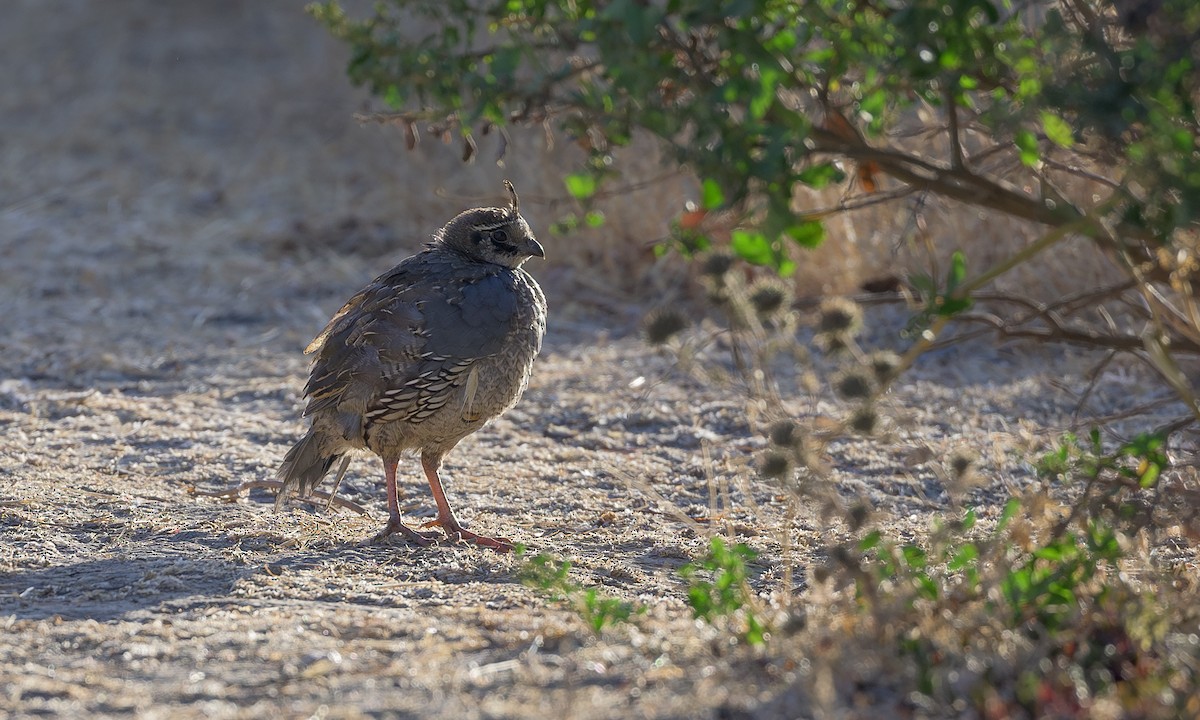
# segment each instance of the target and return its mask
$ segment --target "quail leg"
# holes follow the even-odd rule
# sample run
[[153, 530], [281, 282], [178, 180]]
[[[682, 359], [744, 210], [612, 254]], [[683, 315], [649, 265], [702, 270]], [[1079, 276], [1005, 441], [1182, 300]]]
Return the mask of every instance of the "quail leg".
[[513, 550], [512, 540], [504, 538], [497, 538], [481, 535], [465, 529], [454, 516], [444, 492], [438, 472], [440, 465], [440, 458], [423, 452], [421, 459], [422, 464], [438, 509], [438, 518], [421, 527], [440, 526], [449, 538], [465, 541], [501, 552], [509, 552]]
[[395, 533], [400, 533], [406, 540], [420, 546], [432, 545], [436, 538], [433, 534], [421, 533], [403, 524], [400, 517], [396, 479], [397, 460], [384, 459], [383, 463], [384, 467], [386, 483], [386, 491], [389, 513], [389, 520], [385, 528], [376, 535], [373, 541], [378, 542]]

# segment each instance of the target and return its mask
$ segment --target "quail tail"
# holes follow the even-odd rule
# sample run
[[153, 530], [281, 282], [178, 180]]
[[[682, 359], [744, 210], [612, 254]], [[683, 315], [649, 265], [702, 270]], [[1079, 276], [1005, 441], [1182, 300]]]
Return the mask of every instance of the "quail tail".
[[282, 483], [275, 502], [276, 510], [281, 509], [288, 499], [294, 496], [306, 497], [315, 489], [336, 461], [342, 457], [340, 453], [328, 455], [322, 454], [321, 438], [311, 429], [308, 434], [298, 442], [289, 450], [276, 474], [276, 479]]

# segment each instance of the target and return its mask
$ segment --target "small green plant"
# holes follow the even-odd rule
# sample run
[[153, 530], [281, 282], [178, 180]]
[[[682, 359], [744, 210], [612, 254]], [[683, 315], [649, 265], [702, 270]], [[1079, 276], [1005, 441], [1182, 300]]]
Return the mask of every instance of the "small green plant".
[[1144, 489], [1154, 487], [1168, 462], [1165, 452], [1166, 438], [1162, 433], [1142, 433], [1110, 452], [1104, 450], [1099, 429], [1093, 428], [1086, 444], [1071, 433], [1066, 433], [1056, 449], [1044, 455], [1037, 466], [1040, 475], [1050, 478], [1079, 478], [1094, 484], [1107, 476], [1114, 482], [1108, 483], [1111, 489]]
[[1051, 538], [1010, 569], [999, 585], [1008, 607], [1012, 624], [1018, 627], [1030, 622], [1049, 633], [1059, 630], [1071, 614], [1077, 611], [1087, 592], [1086, 585], [1100, 572], [1103, 565], [1115, 568], [1122, 555], [1115, 533], [1100, 522], [1088, 522], [1087, 533], [1081, 538], [1070, 532]]
[[689, 581], [688, 602], [695, 617], [712, 623], [716, 618], [740, 615], [745, 625], [740, 637], [750, 645], [763, 645], [768, 637], [768, 628], [756, 613], [752, 592], [746, 580], [746, 564], [757, 558], [757, 552], [742, 543], [728, 547], [720, 536], [713, 536], [707, 554], [699, 561], [685, 565], [679, 572], [680, 576]]
[[[618, 623], [629, 621], [635, 615], [645, 612], [645, 607], [605, 595], [595, 587], [585, 588], [571, 580], [569, 575], [572, 564], [569, 560], [560, 561], [550, 555], [542, 553], [526, 560], [520, 572], [521, 583], [550, 595], [553, 599], [567, 602], [575, 607], [584, 621], [596, 634], [600, 634], [604, 629]], [[515, 549], [516, 556], [523, 559], [525, 550], [522, 545]]]

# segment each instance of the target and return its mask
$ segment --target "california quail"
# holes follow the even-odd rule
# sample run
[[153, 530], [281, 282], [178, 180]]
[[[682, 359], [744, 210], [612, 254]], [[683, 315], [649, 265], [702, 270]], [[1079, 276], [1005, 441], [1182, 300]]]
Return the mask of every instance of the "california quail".
[[397, 532], [413, 543], [427, 545], [435, 538], [401, 523], [395, 474], [399, 458], [406, 450], [418, 451], [438, 510], [437, 524], [449, 537], [504, 551], [513, 549], [510, 540], [479, 535], [463, 528], [452, 512], [438, 474], [443, 458], [459, 441], [514, 405], [526, 387], [545, 330], [546, 302], [539, 285], [521, 266], [531, 257], [544, 258], [544, 250], [519, 212], [518, 197], [511, 183], [504, 181], [511, 199], [509, 208], [476, 208], [460, 213], [436, 233], [425, 248], [377, 278], [345, 304], [304, 351], [315, 355], [304, 395], [309, 399], [303, 415], [312, 419], [308, 433], [286, 455], [276, 475], [280, 486], [275, 508], [279, 509], [292, 495], [310, 495], [338, 458], [343, 458], [339, 481], [351, 450], [366, 448], [382, 458], [390, 519], [378, 539]]

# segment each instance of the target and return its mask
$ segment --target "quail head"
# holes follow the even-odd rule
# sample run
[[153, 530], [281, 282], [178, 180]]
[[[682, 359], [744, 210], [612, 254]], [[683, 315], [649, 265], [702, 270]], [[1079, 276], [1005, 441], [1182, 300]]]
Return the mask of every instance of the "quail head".
[[303, 415], [312, 421], [308, 433], [286, 455], [276, 475], [280, 486], [276, 507], [280, 509], [290, 496], [311, 494], [337, 460], [342, 459], [338, 480], [345, 471], [350, 451], [366, 448], [383, 461], [389, 518], [378, 539], [396, 533], [418, 545], [428, 545], [438, 536], [408, 527], [401, 521], [396, 484], [397, 463], [406, 450], [418, 453], [437, 508], [437, 519], [425, 525], [438, 525], [447, 537], [503, 551], [512, 550], [510, 540], [479, 535], [463, 527], [450, 508], [439, 475], [442, 460], [459, 441], [514, 405], [526, 387], [546, 329], [546, 302], [539, 285], [521, 266], [532, 257], [544, 258], [544, 251], [521, 214], [515, 188], [505, 180], [510, 200], [508, 208], [476, 208], [461, 213], [436, 232], [424, 249], [375, 279], [342, 307], [305, 351], [314, 357], [305, 395], [309, 399]]

